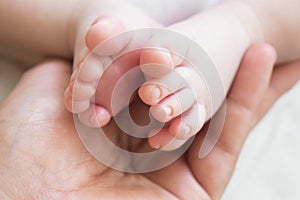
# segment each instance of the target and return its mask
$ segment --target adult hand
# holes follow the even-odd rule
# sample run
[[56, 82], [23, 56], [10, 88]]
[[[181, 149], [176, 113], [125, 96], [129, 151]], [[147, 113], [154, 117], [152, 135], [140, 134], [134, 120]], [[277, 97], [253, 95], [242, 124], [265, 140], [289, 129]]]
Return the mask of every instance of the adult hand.
[[[179, 159], [168, 167], [155, 172], [144, 174], [133, 174], [123, 173], [106, 167], [93, 158], [85, 149], [79, 139], [74, 126], [73, 117], [65, 108], [63, 102], [63, 92], [68, 83], [71, 68], [69, 63], [55, 60], [45, 62], [27, 72], [14, 90], [0, 106], [0, 195], [1, 199], [94, 199], [219, 199], [230, 178], [241, 148], [250, 130], [278, 97], [291, 87], [300, 77], [300, 63], [294, 63], [281, 67], [276, 68], [272, 74], [275, 57], [274, 50], [265, 44], [251, 47], [244, 59], [242, 65], [227, 99], [227, 114], [224, 128], [221, 136], [215, 148], [206, 158], [200, 160], [197, 154], [204, 134], [198, 134], [190, 149]], [[125, 140], [118, 140], [122, 133], [113, 122], [106, 127], [114, 141], [121, 143]], [[142, 118], [145, 113], [139, 113], [140, 109], [133, 110], [134, 113]]]

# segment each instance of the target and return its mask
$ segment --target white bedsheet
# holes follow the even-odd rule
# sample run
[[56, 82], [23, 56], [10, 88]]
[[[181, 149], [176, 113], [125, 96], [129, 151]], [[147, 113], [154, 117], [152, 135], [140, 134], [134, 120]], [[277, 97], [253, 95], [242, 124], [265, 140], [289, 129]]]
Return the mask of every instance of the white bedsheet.
[[[291, 200], [300, 199], [300, 109], [300, 83], [280, 99], [268, 114], [255, 129], [250, 135], [241, 155], [234, 175], [223, 197], [224, 200]], [[0, 100], [4, 98], [11, 89], [20, 76], [21, 72], [14, 63], [7, 62], [0, 59]]]
[[261, 122], [252, 132], [245, 145], [241, 155], [233, 177], [224, 196], [223, 200], [293, 200], [300, 199], [300, 82], [295, 87], [281, 98], [274, 106], [267, 115]]

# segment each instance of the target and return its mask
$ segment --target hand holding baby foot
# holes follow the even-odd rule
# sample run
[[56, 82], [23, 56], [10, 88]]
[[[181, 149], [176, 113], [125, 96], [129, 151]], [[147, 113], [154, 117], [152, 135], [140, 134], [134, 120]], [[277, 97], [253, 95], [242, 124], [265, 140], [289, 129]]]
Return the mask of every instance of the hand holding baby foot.
[[[220, 199], [229, 181], [242, 146], [250, 130], [258, 121], [277, 98], [290, 88], [299, 80], [300, 74], [299, 62], [289, 64], [284, 67], [275, 68], [270, 81], [271, 73], [275, 58], [273, 50], [263, 44], [251, 48], [247, 53], [228, 97], [227, 115], [221, 138], [211, 153], [205, 159], [199, 159], [198, 155], [203, 135], [199, 134], [189, 150], [179, 159], [169, 166], [154, 172], [141, 174], [135, 173], [124, 173], [107, 167], [98, 162], [86, 151], [78, 137], [71, 114], [65, 110], [62, 103], [63, 89], [69, 80], [70, 66], [66, 62], [54, 60], [46, 62], [27, 72], [18, 85], [6, 100], [1, 102], [0, 109], [0, 159], [0, 199], [64, 199], [68, 200], [85, 199], [137, 199], [143, 197], [143, 199]], [[113, 123], [106, 127], [111, 136], [121, 137], [124, 133]], [[136, 148], [135, 142], [129, 143], [125, 140], [119, 140], [120, 143], [131, 144], [128, 148]], [[134, 109], [135, 117], [142, 118], [146, 115], [140, 115], [139, 109]]]

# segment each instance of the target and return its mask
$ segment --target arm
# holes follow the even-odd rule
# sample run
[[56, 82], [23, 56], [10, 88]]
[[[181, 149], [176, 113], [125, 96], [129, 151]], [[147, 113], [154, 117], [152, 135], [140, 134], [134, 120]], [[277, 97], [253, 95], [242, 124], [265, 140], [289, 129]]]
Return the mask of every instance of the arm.
[[[20, 59], [29, 61], [47, 55], [59, 56], [66, 58], [71, 58], [72, 52], [68, 43], [70, 39], [68, 31], [68, 22], [70, 14], [77, 0], [66, 0], [62, 1], [56, 0], [28, 0], [24, 1], [20, 0], [12, 1], [8, 0], [0, 1], [0, 22], [1, 26], [0, 39], [0, 53], [10, 56], [15, 56]], [[32, 57], [33, 54], [37, 56]]]
[[[105, 10], [108, 5], [120, 4], [122, 1], [115, 2], [102, 0], [91, 1], [69, 0], [62, 1], [56, 0], [43, 0], [39, 1], [31, 0], [22, 1], [18, 0], [14, 1], [4, 0], [0, 2], [0, 22], [1, 26], [0, 37], [0, 53], [26, 63], [34, 63], [46, 56], [58, 56], [64, 58], [72, 58], [74, 46], [74, 39], [76, 32], [76, 21], [73, 19], [86, 14], [81, 12], [83, 7], [93, 4], [101, 10]], [[202, 9], [206, 6], [213, 4], [219, 0], [212, 0], [209, 5], [201, 3], [197, 0], [190, 0], [187, 2], [184, 0], [178, 0], [175, 2], [171, 0], [165, 0], [160, 2], [152, 1], [126, 0], [138, 6], [151, 17], [162, 23], [171, 23], [187, 17]], [[87, 13], [93, 17], [98, 17], [91, 13]]]
[[250, 8], [257, 18], [261, 26], [262, 31], [264, 35], [264, 40], [274, 46], [278, 53], [278, 61], [283, 62], [293, 60], [300, 57], [300, 11], [299, 13], [300, 5], [300, 0], [290, 0], [286, 1], [278, 0], [243, 0], [244, 3]]
[[[217, 41], [238, 39], [240, 37], [236, 34], [245, 35], [247, 38], [246, 44], [247, 49], [252, 43], [265, 42], [272, 44], [278, 53], [278, 62], [283, 62], [293, 60], [300, 57], [300, 11], [299, 13], [300, 5], [300, 0], [290, 0], [286, 1], [278, 0], [224, 0], [218, 7], [207, 10], [206, 12], [200, 13], [193, 17], [194, 19], [198, 20], [198, 24], [207, 26], [199, 29], [202, 31], [208, 31], [207, 35], [211, 36], [211, 35], [215, 36], [214, 31], [218, 34], [215, 40]], [[202, 24], [201, 19], [204, 21], [206, 20], [212, 24]], [[224, 45], [227, 46], [230, 44], [225, 42]], [[209, 43], [208, 42], [207, 45], [215, 46]], [[200, 18], [196, 16], [203, 15]], [[225, 34], [231, 34], [231, 37]], [[223, 31], [227, 27], [228, 30]], [[245, 46], [243, 46], [244, 50], [245, 52]], [[245, 41], [245, 36], [243, 39]]]
[[[184, 34], [191, 38], [206, 51], [213, 61], [223, 80], [225, 89], [228, 90], [232, 81], [243, 56], [246, 51], [252, 44], [257, 43], [266, 42], [271, 43], [279, 54], [277, 62], [283, 62], [293, 60], [300, 56], [300, 27], [295, 25], [300, 24], [300, 15], [298, 15], [298, 8], [300, 8], [300, 1], [294, 0], [285, 1], [277, 0], [268, 0], [264, 1], [256, 0], [227, 0], [215, 7], [199, 13], [184, 21], [170, 26], [169, 28]], [[192, 31], [188, 28], [192, 26]]]

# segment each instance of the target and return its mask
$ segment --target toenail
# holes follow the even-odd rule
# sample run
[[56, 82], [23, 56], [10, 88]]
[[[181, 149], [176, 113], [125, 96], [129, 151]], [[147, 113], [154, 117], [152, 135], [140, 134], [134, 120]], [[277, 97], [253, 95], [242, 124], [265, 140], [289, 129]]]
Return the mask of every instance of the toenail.
[[97, 126], [98, 125], [96, 117], [93, 115], [89, 118], [91, 119], [89, 120], [91, 125], [93, 126]]
[[98, 16], [93, 22], [91, 25], [92, 26], [98, 23], [103, 17], [104, 16]]
[[79, 113], [84, 111], [88, 109], [90, 105], [90, 102], [88, 101], [76, 101], [72, 100], [72, 109], [73, 111], [71, 112], [75, 113]]
[[154, 129], [149, 132], [148, 137], [152, 137], [158, 134], [161, 129]]
[[154, 91], [155, 89], [155, 95], [157, 99], [160, 99], [161, 97], [161, 91], [159, 87], [157, 86], [156, 85]]
[[160, 144], [156, 144], [152, 146], [154, 149], [161, 149], [161, 145]]
[[167, 116], [170, 116], [172, 113], [172, 108], [170, 106], [167, 106], [163, 107], [163, 108]]
[[166, 122], [170, 120], [172, 112], [172, 110], [169, 106], [155, 105], [156, 106], [151, 106], [150, 109], [151, 114], [158, 120], [162, 122]]
[[67, 87], [65, 90], [64, 95], [65, 97], [69, 97], [71, 92], [70, 91], [70, 87]]
[[168, 49], [163, 48], [162, 50], [161, 48], [161, 55], [163, 56], [164, 60], [168, 62], [169, 63], [164, 63], [167, 64], [168, 67], [173, 67], [174, 63], [173, 64], [172, 54], [170, 50]]
[[186, 124], [183, 128], [183, 132], [185, 137], [188, 137], [191, 133], [191, 127], [187, 125]]
[[166, 50], [166, 54], [168, 58], [170, 63], [169, 63], [172, 68], [174, 64], [173, 61], [171, 52], [168, 50]]

